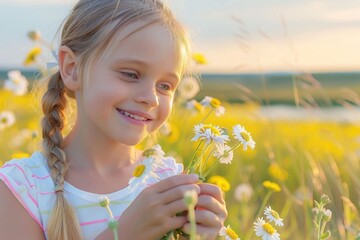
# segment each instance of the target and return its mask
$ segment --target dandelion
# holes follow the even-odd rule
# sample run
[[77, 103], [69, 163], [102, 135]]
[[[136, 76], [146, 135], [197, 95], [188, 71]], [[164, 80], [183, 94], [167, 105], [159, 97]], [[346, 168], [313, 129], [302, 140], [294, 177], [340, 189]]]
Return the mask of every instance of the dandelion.
[[10, 79], [5, 80], [4, 85], [4, 89], [11, 91], [17, 96], [20, 96], [26, 94], [28, 90], [28, 86], [29, 84], [26, 78], [22, 75], [20, 71], [14, 71], [16, 70], [12, 71], [9, 71], [8, 74], [8, 78]]
[[38, 55], [40, 55], [42, 51], [40, 47], [35, 47], [31, 49], [26, 58], [24, 62], [24, 65], [29, 65], [33, 64], [36, 60], [36, 57], [37, 59]]
[[187, 102], [186, 104], [186, 108], [192, 110], [196, 111], [197, 112], [202, 112], [204, 109], [203, 105], [202, 105], [197, 101], [193, 99], [193, 100]]
[[282, 169], [278, 164], [274, 163], [273, 163], [269, 166], [268, 170], [269, 174], [273, 177], [281, 181], [283, 181], [287, 179], [288, 178], [288, 174], [286, 170]]
[[233, 151], [231, 151], [231, 147], [227, 145], [223, 144], [219, 144], [217, 145], [216, 146], [216, 151], [214, 153], [214, 157], [219, 158], [220, 158], [220, 163], [226, 164], [230, 164], [232, 162], [233, 156]]
[[225, 240], [240, 240], [240, 239], [234, 230], [231, 229], [230, 225], [226, 226], [228, 227], [223, 226], [220, 230], [219, 232], [219, 236], [221, 236], [225, 238]]
[[263, 184], [264, 187], [274, 192], [279, 192], [281, 191], [281, 187], [277, 184], [273, 182], [269, 181], [264, 181]]
[[269, 206], [266, 209], [265, 207], [264, 214], [266, 217], [271, 223], [273, 220], [276, 226], [281, 226], [281, 228], [284, 224], [283, 223], [283, 219], [281, 218], [280, 217], [278, 213]]
[[189, 77], [184, 77], [181, 82], [177, 89], [177, 90], [181, 97], [185, 99], [189, 99], [193, 98], [197, 95], [200, 90], [200, 86], [198, 80], [195, 78], [188, 76]]
[[2, 130], [13, 125], [15, 122], [16, 121], [15, 116], [12, 112], [8, 111], [2, 111], [4, 112], [0, 112], [0, 130]]
[[192, 59], [193, 59], [195, 63], [202, 65], [207, 64], [207, 61], [204, 55], [200, 53], [193, 53], [192, 55]]
[[236, 200], [241, 202], [244, 201], [248, 201], [251, 197], [253, 193], [253, 189], [251, 185], [247, 183], [246, 183], [238, 185], [235, 189], [235, 194], [234, 192], [235, 198]]
[[264, 221], [263, 218], [258, 218], [256, 223], [255, 221], [254, 224], [254, 228], [256, 236], [261, 237], [262, 237], [263, 240], [280, 240], [280, 235], [272, 225]]
[[194, 190], [189, 190], [184, 193], [184, 197], [183, 198], [185, 203], [187, 207], [187, 210], [188, 220], [190, 224], [190, 240], [195, 240], [197, 235], [196, 232], [196, 228], [195, 209], [195, 205], [197, 204], [198, 200], [198, 193]]
[[223, 192], [226, 192], [230, 190], [230, 184], [224, 177], [216, 175], [212, 176], [211, 176], [207, 182], [218, 186]]
[[256, 143], [255, 142], [252, 138], [250, 133], [247, 131], [246, 131], [244, 127], [239, 124], [234, 126], [233, 127], [233, 134], [234, 138], [240, 141], [243, 146], [243, 150], [247, 150], [247, 146], [248, 146], [252, 149], [254, 149]]
[[213, 141], [219, 144], [224, 144], [225, 142], [229, 140], [229, 136], [223, 133], [225, 132], [217, 126], [213, 126], [212, 124], [197, 124], [199, 125], [195, 125], [194, 129], [195, 135], [191, 140], [192, 141], [202, 140], [206, 140], [206, 144], [208, 144], [212, 142]]

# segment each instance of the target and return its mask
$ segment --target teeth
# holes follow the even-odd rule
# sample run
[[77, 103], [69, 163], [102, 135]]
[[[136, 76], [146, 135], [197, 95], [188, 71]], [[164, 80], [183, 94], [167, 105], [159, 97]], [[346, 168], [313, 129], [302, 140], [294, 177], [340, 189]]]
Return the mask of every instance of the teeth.
[[125, 111], [121, 110], [121, 112], [125, 115], [134, 119], [142, 121], [146, 121], [148, 119], [137, 115], [134, 115]]

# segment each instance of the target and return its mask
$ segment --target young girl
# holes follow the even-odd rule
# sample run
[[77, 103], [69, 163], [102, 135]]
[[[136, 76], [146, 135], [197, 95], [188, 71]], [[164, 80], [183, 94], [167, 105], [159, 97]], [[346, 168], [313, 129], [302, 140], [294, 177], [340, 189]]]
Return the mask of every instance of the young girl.
[[[215, 239], [227, 215], [225, 204], [220, 189], [214, 185], [199, 183], [196, 175], [179, 174], [182, 168], [171, 159], [153, 166], [153, 171], [158, 173], [158, 180], [151, 184], [139, 183], [136, 190], [130, 190], [128, 183], [135, 169], [142, 164], [145, 157], [134, 146], [159, 128], [169, 116], [175, 91], [185, 71], [186, 63], [189, 58], [189, 45], [184, 30], [165, 6], [157, 0], [80, 0], [73, 9], [63, 27], [59, 55], [59, 71], [51, 76], [42, 101], [44, 116], [42, 120], [43, 151], [34, 153], [30, 158], [9, 161], [0, 169], [0, 239], [54, 240], [113, 239], [113, 233], [107, 227], [108, 214], [99, 204], [99, 195], [106, 195], [110, 200], [110, 207], [118, 223], [117, 231], [120, 240], [133, 239], [137, 240], [158, 239], [171, 230], [180, 229], [189, 234], [189, 224], [185, 215], [176, 214], [187, 210], [182, 196], [186, 190], [195, 190], [198, 194], [198, 202], [196, 210], [197, 232], [204, 239]], [[64, 112], [68, 96], [75, 99], [77, 108], [76, 122], [67, 135], [62, 137], [65, 120]]]

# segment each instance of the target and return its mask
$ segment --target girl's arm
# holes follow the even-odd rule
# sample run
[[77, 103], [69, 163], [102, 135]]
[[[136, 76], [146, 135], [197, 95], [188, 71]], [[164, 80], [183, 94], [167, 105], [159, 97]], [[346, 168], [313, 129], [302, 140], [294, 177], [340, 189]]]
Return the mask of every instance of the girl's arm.
[[0, 181], [0, 239], [16, 239], [39, 240], [45, 240], [44, 234], [41, 228], [38, 224], [29, 214], [25, 209], [19, 202], [13, 194], [5, 184], [4, 182]]

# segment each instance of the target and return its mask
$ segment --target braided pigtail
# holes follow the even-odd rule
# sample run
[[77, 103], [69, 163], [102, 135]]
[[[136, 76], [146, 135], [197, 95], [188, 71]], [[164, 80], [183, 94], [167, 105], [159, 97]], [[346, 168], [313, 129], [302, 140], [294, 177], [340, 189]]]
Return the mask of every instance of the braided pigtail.
[[51, 176], [54, 182], [55, 186], [56, 202], [49, 219], [48, 228], [48, 235], [50, 240], [82, 240], [80, 227], [74, 210], [67, 202], [64, 196], [64, 180], [68, 167], [65, 154], [63, 150], [63, 140], [62, 131], [64, 127], [65, 118], [64, 113], [67, 101], [65, 95], [66, 89], [62, 80], [59, 72], [52, 75], [48, 84], [48, 88], [42, 99], [42, 105], [44, 116], [42, 120], [43, 150], [46, 157], [48, 165], [51, 171]]

